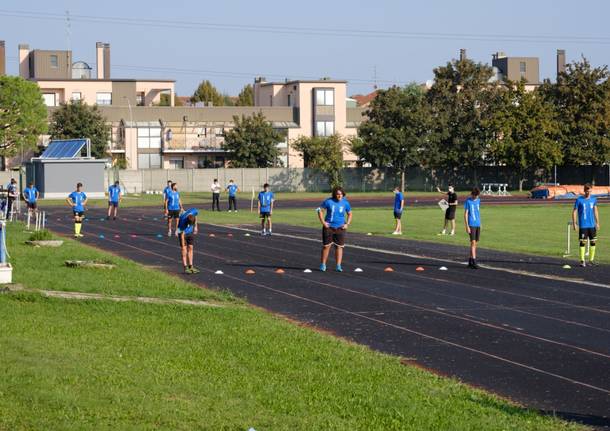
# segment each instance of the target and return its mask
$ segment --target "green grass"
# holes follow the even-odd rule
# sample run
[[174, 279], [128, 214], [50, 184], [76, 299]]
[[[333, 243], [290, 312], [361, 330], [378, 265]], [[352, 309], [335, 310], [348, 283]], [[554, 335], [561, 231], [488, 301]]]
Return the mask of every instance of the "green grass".
[[[501, 206], [487, 206], [483, 203], [480, 211], [483, 224], [480, 247], [506, 251], [561, 257], [566, 247], [566, 231], [567, 223], [571, 218], [572, 204]], [[412, 239], [468, 246], [468, 241], [464, 227], [462, 209], [458, 209], [456, 220], [456, 233], [454, 237], [437, 235], [442, 228], [443, 212], [437, 207], [414, 207], [406, 209], [403, 218], [403, 239]], [[394, 227], [392, 208], [359, 208], [354, 205], [351, 231], [394, 237], [390, 234]], [[276, 209], [273, 214], [273, 221], [277, 223], [285, 223], [316, 228], [320, 226], [313, 205], [311, 209]], [[602, 262], [610, 263], [610, 235], [606, 234], [606, 227], [610, 230], [610, 206], [601, 203], [600, 208], [601, 229], [598, 236], [597, 259]], [[227, 223], [259, 223], [256, 214], [246, 211], [235, 213], [215, 213], [205, 212], [199, 219], [204, 222]], [[572, 255], [577, 257], [577, 233], [572, 231]]]
[[[291, 323], [218, 294], [69, 240], [61, 249], [34, 248], [23, 244], [26, 234], [14, 223], [8, 233], [15, 280], [29, 288], [75, 290], [129, 295], [213, 299], [222, 307], [208, 307], [56, 299], [29, 292], [0, 293], [0, 430], [148, 430], [152, 429], [259, 430], [476, 430], [574, 430], [582, 428], [527, 411], [491, 395], [414, 367], [402, 365], [398, 359]], [[119, 265], [115, 272], [64, 268], [63, 261], [67, 259], [109, 259]]]

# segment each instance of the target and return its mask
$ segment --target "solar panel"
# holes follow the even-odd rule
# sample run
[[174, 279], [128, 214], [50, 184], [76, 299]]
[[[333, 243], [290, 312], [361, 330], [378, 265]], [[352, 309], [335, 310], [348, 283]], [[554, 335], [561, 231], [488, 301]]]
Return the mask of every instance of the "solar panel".
[[51, 142], [40, 157], [43, 158], [58, 158], [62, 159], [67, 158], [75, 158], [80, 156], [82, 149], [87, 143], [87, 139], [74, 139], [72, 140], [55, 140]]

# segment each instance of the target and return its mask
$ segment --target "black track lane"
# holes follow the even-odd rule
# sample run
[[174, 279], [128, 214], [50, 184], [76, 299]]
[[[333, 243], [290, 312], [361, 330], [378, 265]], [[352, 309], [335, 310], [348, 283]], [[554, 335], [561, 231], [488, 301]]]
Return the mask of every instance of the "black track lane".
[[[475, 285], [487, 283], [480, 274], [494, 271], [482, 271], [462, 279], [467, 270], [460, 265], [448, 265], [450, 270], [439, 279], [429, 268], [423, 275], [412, 273], [416, 259], [391, 256], [405, 265], [388, 274], [381, 271], [385, 262], [376, 253], [352, 249], [346, 249], [348, 262], [362, 267], [366, 272], [359, 274], [302, 274], [302, 268], [316, 266], [319, 244], [296, 239], [243, 237], [243, 232], [230, 229], [204, 226], [205, 233], [215, 233], [214, 239], [202, 234], [198, 242], [197, 260], [202, 261], [205, 272], [189, 279], [215, 287], [228, 288], [253, 303], [328, 330], [383, 351], [412, 358], [419, 364], [511, 397], [532, 407], [603, 418], [609, 404], [608, 316], [599, 305], [608, 306], [609, 290], [590, 286], [574, 286], [570, 283], [503, 274], [493, 287], [485, 290]], [[156, 234], [164, 231], [164, 225], [143, 215], [143, 220], [131, 224], [107, 222], [91, 219], [82, 231], [90, 234], [84, 241], [147, 264], [174, 271], [180, 270], [176, 239], [157, 238]], [[63, 221], [50, 224], [60, 232], [69, 233], [72, 228], [67, 217], [60, 217]], [[256, 268], [257, 275], [247, 277], [242, 271], [249, 266]], [[287, 274], [279, 275], [272, 272], [276, 266], [286, 268]], [[227, 275], [213, 275], [214, 269], [222, 269]], [[602, 317], [583, 318], [596, 313]], [[106, 239], [97, 237], [102, 232]], [[554, 291], [552, 284], [560, 285]]]

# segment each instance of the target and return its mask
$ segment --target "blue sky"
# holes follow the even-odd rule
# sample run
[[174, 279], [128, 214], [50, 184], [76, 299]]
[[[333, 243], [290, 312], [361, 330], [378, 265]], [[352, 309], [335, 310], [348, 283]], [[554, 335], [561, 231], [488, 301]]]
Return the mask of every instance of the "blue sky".
[[[223, 92], [235, 94], [258, 74], [273, 80], [330, 77], [349, 80], [349, 94], [366, 93], [372, 90], [375, 75], [380, 87], [413, 81], [422, 82], [433, 77], [433, 68], [457, 57], [460, 48], [466, 48], [469, 56], [477, 61], [490, 62], [492, 52], [503, 51], [510, 55], [541, 57], [541, 78], [555, 76], [555, 49], [566, 49], [569, 62], [585, 55], [595, 65], [610, 64], [610, 30], [605, 22], [610, 14], [610, 1], [529, 0], [495, 1], [464, 0], [459, 1], [359, 1], [276, 1], [220, 0], [126, 1], [108, 0], [89, 2], [75, 0], [27, 1], [4, 0], [0, 4], [0, 39], [6, 40], [9, 73], [17, 74], [17, 45], [24, 42], [37, 49], [66, 49], [68, 45], [65, 19], [61, 17], [67, 9], [72, 16], [70, 41], [74, 60], [84, 60], [95, 66], [95, 41], [111, 43], [112, 78], [154, 78], [175, 79], [178, 95], [190, 95], [200, 80], [209, 79]], [[22, 12], [36, 13], [36, 17], [25, 18]], [[172, 23], [167, 27], [146, 20]], [[117, 23], [114, 18], [124, 18], [124, 23]]]

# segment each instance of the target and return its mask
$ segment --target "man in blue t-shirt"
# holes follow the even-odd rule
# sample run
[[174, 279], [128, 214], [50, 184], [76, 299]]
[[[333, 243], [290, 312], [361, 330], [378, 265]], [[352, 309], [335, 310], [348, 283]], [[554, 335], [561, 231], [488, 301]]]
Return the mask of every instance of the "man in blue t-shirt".
[[168, 232], [168, 236], [171, 236], [172, 232], [172, 220], [174, 220], [175, 228], [174, 230], [176, 238], [178, 235], [178, 226], [180, 213], [183, 211], [183, 207], [177, 187], [177, 183], [171, 183], [171, 190], [166, 194], [165, 203], [165, 214], [167, 218]]
[[116, 220], [119, 204], [122, 199], [122, 193], [119, 181], [115, 181], [115, 183], [108, 188], [108, 208], [107, 219], [108, 221], [113, 213], [113, 220]]
[[82, 190], [83, 185], [79, 182], [76, 187], [76, 190], [69, 194], [66, 200], [68, 204], [72, 209], [74, 217], [74, 229], [76, 238], [83, 237], [81, 233], [82, 223], [84, 216], [85, 209], [87, 202], [87, 196]]
[[259, 192], [258, 197], [258, 210], [260, 215], [261, 223], [261, 235], [272, 235], [272, 223], [271, 219], [274, 203], [274, 193], [269, 190], [269, 184], [265, 183], [263, 186], [263, 191]]
[[405, 203], [404, 196], [402, 192], [399, 187], [394, 187], [394, 203], [393, 212], [395, 220], [395, 230], [391, 233], [394, 235], [402, 235], [401, 219]]
[[198, 210], [194, 208], [191, 208], [181, 214], [179, 218], [177, 229], [179, 244], [181, 248], [181, 255], [185, 273], [190, 274], [195, 274], [201, 272], [193, 266], [194, 241], [194, 237], [198, 232], [198, 226], [197, 222]]
[[28, 186], [23, 191], [23, 197], [27, 205], [28, 211], [28, 215], [32, 216], [31, 215], [37, 211], [37, 201], [39, 197], [39, 190], [35, 187], [33, 182], [30, 182]]
[[479, 267], [476, 261], [476, 254], [477, 244], [480, 239], [481, 224], [480, 211], [480, 191], [477, 187], [473, 188], [470, 196], [466, 200], [464, 204], [464, 221], [467, 233], [470, 239], [470, 254], [468, 267], [472, 269], [478, 269]]
[[591, 195], [591, 185], [587, 183], [584, 187], [584, 196], [578, 197], [574, 205], [572, 216], [573, 230], [579, 229], [579, 248], [580, 265], [585, 268], [585, 252], [586, 242], [589, 241], [589, 262], [591, 266], [596, 264], [594, 259], [596, 250], [597, 232], [599, 228], [599, 216], [597, 203], [597, 199]]
[[332, 192], [332, 197], [325, 200], [317, 210], [319, 220], [323, 227], [322, 235], [323, 243], [321, 254], [321, 258], [320, 271], [326, 272], [326, 264], [330, 251], [331, 245], [335, 245], [336, 270], [342, 273], [342, 267], [343, 249], [345, 245], [345, 235], [352, 218], [351, 206], [345, 197], [345, 191], [340, 187], [335, 187]]
[[163, 208], [165, 212], [165, 201], [167, 197], [167, 195], [171, 190], [171, 185], [173, 182], [172, 180], [168, 180], [167, 183], [166, 187], [165, 187], [162, 192], [162, 196]]
[[228, 211], [231, 212], [233, 208], [237, 213], [236, 197], [236, 194], [239, 190], [238, 186], [235, 184], [233, 179], [231, 179], [226, 189], [228, 192]]

